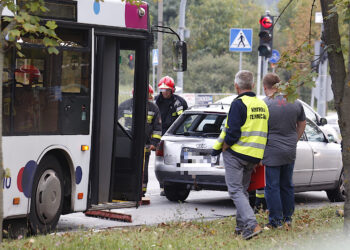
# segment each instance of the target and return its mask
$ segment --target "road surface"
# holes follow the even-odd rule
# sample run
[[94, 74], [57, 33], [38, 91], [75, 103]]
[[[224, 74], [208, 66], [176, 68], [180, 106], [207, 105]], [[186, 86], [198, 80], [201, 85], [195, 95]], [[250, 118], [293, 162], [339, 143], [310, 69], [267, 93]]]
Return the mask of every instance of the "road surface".
[[[159, 185], [154, 173], [154, 157], [152, 153], [149, 166], [149, 181], [147, 195], [151, 201], [151, 205], [144, 205], [137, 208], [117, 209], [113, 211], [132, 215], [132, 223], [115, 221], [97, 218], [87, 217], [82, 213], [74, 213], [61, 216], [57, 228], [58, 231], [69, 231], [91, 229], [99, 230], [113, 227], [143, 225], [152, 225], [172, 221], [212, 219], [230, 216], [234, 216], [236, 211], [232, 201], [230, 200], [227, 192], [215, 191], [191, 191], [187, 200], [183, 203], [177, 203], [168, 201], [165, 197], [159, 195], [160, 191]], [[340, 203], [329, 203], [325, 192], [304, 192], [296, 195], [295, 199], [297, 208], [313, 208], [320, 207], [332, 204], [342, 204]]]

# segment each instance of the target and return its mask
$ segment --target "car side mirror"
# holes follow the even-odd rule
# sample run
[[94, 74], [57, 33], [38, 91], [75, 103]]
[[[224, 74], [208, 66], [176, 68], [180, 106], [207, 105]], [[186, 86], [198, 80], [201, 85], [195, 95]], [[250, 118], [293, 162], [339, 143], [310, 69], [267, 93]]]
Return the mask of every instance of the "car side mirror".
[[319, 123], [320, 126], [326, 125], [327, 123], [327, 119], [325, 118], [320, 118]]
[[173, 70], [177, 72], [182, 72], [187, 70], [187, 47], [186, 42], [182, 41], [173, 41]]
[[332, 134], [328, 134], [328, 142], [331, 143], [336, 143], [336, 141], [333, 135]]

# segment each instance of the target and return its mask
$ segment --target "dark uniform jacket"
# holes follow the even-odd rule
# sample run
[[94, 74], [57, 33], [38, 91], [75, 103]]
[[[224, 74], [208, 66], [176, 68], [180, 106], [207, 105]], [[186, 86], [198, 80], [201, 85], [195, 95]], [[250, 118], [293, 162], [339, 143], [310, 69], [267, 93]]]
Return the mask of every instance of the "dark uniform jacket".
[[[147, 109], [147, 118], [145, 130], [146, 140], [146, 145], [152, 145], [157, 146], [161, 138], [161, 133], [162, 129], [160, 112], [156, 104], [148, 100]], [[128, 130], [132, 131], [132, 116], [133, 102], [132, 98], [121, 103], [118, 108], [118, 121]], [[124, 117], [124, 121], [120, 120]]]
[[156, 103], [158, 106], [161, 113], [162, 125], [162, 135], [164, 134], [177, 118], [178, 117], [188, 108], [187, 102], [181, 97], [173, 94], [169, 99], [164, 99], [161, 93], [160, 95], [156, 96]]

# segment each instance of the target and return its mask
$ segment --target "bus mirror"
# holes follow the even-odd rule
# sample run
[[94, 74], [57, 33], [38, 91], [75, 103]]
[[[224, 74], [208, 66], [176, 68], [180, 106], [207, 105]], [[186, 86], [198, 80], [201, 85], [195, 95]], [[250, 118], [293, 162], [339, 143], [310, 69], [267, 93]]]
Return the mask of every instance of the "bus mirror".
[[177, 72], [182, 72], [187, 70], [187, 47], [186, 42], [182, 41], [173, 41], [173, 70]]

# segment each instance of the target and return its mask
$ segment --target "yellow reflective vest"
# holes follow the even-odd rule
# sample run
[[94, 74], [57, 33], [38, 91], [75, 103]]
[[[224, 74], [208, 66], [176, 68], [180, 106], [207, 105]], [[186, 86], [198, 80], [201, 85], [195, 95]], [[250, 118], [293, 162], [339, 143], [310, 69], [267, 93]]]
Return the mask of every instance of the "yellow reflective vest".
[[[239, 98], [247, 108], [247, 116], [246, 121], [241, 128], [241, 136], [237, 142], [231, 146], [231, 150], [240, 154], [259, 159], [263, 158], [265, 146], [266, 146], [268, 129], [268, 123], [269, 113], [268, 108], [264, 101], [256, 97], [244, 95]], [[213, 147], [216, 150], [221, 150], [226, 135], [226, 131], [228, 127], [227, 123], [228, 119], [233, 119], [227, 116], [225, 127], [221, 132], [216, 142]]]

